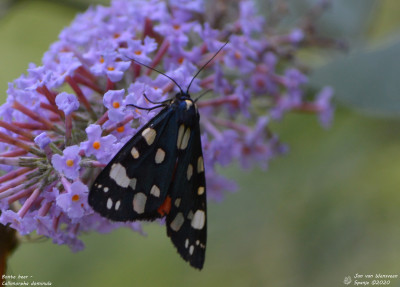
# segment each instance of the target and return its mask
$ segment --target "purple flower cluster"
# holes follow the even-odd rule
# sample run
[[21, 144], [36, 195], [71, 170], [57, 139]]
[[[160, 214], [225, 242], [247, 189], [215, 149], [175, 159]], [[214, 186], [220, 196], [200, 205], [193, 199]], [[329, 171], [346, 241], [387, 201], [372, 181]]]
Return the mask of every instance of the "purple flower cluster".
[[236, 190], [235, 183], [218, 173], [217, 167], [239, 162], [244, 169], [258, 164], [265, 168], [270, 159], [285, 152], [286, 147], [270, 129], [269, 123], [292, 111], [316, 112], [324, 125], [329, 124], [332, 116], [330, 101], [332, 90], [327, 87], [312, 99], [303, 92], [308, 77], [291, 60], [279, 53], [289, 49], [294, 56], [305, 37], [299, 27], [286, 33], [266, 31], [265, 20], [257, 15], [254, 3], [250, 1], [240, 2], [238, 20], [218, 29], [204, 21], [204, 3], [200, 0], [172, 0], [168, 2], [157, 0], [114, 0], [110, 7], [98, 6], [78, 15], [71, 25], [62, 31], [58, 39], [44, 55], [41, 67], [31, 64], [26, 74], [9, 84], [7, 102], [0, 107], [0, 167], [4, 172], [0, 179], [0, 223], [9, 225], [24, 235], [32, 232], [52, 238], [56, 244], [67, 244], [75, 251], [84, 247], [78, 236], [84, 231], [106, 232], [124, 226], [140, 232], [142, 228], [138, 222], [112, 223], [92, 211], [87, 202], [88, 192], [98, 172], [135, 133], [143, 125], [158, 113], [159, 109], [148, 111], [127, 107], [128, 103], [143, 107], [153, 106], [143, 95], [155, 102], [172, 98], [178, 88], [167, 78], [135, 63], [130, 59], [135, 59], [160, 70], [172, 77], [183, 87], [187, 86], [196, 72], [226, 41], [230, 42], [194, 81], [190, 91], [193, 96], [207, 90], [212, 91], [198, 101], [201, 117], [202, 137], [209, 199], [221, 200], [224, 191]]

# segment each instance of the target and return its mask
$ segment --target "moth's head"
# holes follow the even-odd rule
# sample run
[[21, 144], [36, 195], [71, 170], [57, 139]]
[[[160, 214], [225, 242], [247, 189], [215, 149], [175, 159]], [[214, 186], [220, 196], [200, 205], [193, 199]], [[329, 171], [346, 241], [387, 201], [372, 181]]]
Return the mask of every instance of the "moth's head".
[[178, 92], [175, 96], [176, 100], [184, 101], [185, 100], [191, 100], [191, 98], [189, 94], [189, 93], [181, 91], [182, 92]]
[[184, 122], [185, 123], [189, 126], [193, 125], [198, 119], [199, 116], [197, 107], [195, 103], [191, 98], [189, 94], [179, 93], [177, 94], [176, 95], [176, 99], [174, 99], [173, 104], [178, 112], [179, 116], [178, 117], [180, 122]]

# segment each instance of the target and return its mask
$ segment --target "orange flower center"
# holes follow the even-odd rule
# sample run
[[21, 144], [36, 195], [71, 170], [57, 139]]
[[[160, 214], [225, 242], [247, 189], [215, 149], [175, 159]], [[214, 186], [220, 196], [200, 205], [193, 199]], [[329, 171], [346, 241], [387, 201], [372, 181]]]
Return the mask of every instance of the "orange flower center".
[[107, 70], [112, 71], [116, 70], [115, 69], [114, 67], [110, 66], [107, 68]]
[[72, 201], [78, 201], [80, 199], [79, 195], [76, 194], [72, 196]]
[[94, 144], [92, 145], [94, 149], [98, 150], [99, 149], [101, 145], [100, 146], [100, 142], [96, 141], [92, 143]]
[[124, 126], [121, 126], [116, 129], [117, 131], [117, 132], [121, 133], [125, 130]]
[[141, 55], [142, 53], [142, 51], [138, 50], [134, 52], [136, 55]]
[[120, 106], [119, 102], [113, 102], [112, 106], [117, 109], [117, 108], [121, 107]]
[[104, 61], [105, 61], [103, 57], [101, 56], [99, 61], [101, 62], [99, 63], [104, 63]]
[[66, 160], [66, 162], [67, 166], [72, 167], [74, 165], [74, 161], [71, 159], [70, 159]]

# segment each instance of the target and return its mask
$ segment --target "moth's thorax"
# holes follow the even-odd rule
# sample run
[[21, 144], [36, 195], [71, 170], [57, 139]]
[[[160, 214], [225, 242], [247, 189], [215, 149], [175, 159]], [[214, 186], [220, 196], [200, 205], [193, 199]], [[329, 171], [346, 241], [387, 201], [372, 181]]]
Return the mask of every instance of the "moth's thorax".
[[191, 98], [189, 94], [185, 93], [186, 94], [178, 93], [172, 103], [173, 108], [177, 109], [178, 115], [178, 122], [183, 123], [188, 126], [192, 126], [197, 122], [199, 121], [199, 115], [197, 107], [195, 103]]

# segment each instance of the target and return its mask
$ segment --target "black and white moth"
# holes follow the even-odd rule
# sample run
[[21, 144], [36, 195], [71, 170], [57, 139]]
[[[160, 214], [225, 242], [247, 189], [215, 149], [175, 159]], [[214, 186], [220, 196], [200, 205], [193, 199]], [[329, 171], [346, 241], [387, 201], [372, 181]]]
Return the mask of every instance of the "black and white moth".
[[101, 215], [114, 221], [154, 220], [158, 218], [166, 217], [167, 234], [171, 239], [181, 257], [192, 266], [198, 269], [202, 269], [204, 265], [207, 236], [207, 217], [206, 184], [199, 123], [200, 117], [196, 104], [196, 100], [191, 99], [189, 92], [190, 85], [203, 68], [221, 51], [225, 44], [217, 52], [194, 76], [185, 93], [174, 80], [167, 75], [137, 61], [132, 60], [162, 74], [174, 82], [180, 90], [173, 99], [160, 103], [156, 107], [165, 107], [131, 138], [100, 173], [92, 185], [89, 195], [89, 203], [92, 208]]

